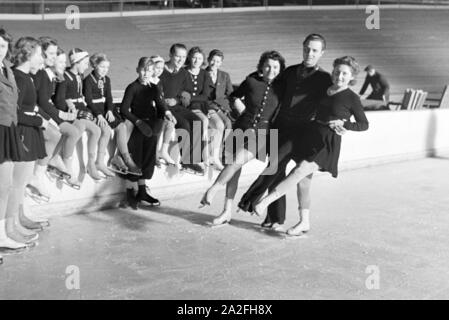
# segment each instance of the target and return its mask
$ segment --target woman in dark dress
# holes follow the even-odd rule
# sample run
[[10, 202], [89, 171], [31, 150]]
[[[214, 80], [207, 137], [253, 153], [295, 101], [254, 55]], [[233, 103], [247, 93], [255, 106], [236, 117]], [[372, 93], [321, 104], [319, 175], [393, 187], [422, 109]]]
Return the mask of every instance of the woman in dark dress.
[[[230, 135], [225, 143], [225, 153], [231, 154], [232, 159], [226, 159], [226, 164], [224, 169], [220, 173], [213, 185], [206, 192], [201, 201], [201, 205], [209, 205], [220, 187], [226, 184], [226, 194], [224, 210], [213, 222], [214, 226], [227, 223], [231, 220], [233, 200], [237, 191], [238, 181], [241, 171], [243, 165], [256, 157], [260, 160], [265, 160], [261, 154], [265, 154], [267, 143], [269, 137], [268, 132], [270, 128], [270, 123], [279, 105], [279, 90], [276, 78], [285, 67], [285, 60], [277, 51], [267, 51], [262, 54], [257, 67], [257, 71], [249, 75], [231, 96], [237, 100], [234, 103], [237, 109], [243, 106], [243, 111], [234, 124], [234, 133]], [[228, 143], [236, 137], [237, 143]], [[245, 136], [249, 139], [245, 142]], [[243, 103], [240, 99], [244, 99]]]
[[30, 243], [38, 238], [38, 234], [31, 230], [42, 230], [41, 224], [29, 220], [27, 225], [23, 225], [20, 216], [20, 212], [24, 210], [24, 202], [25, 188], [31, 179], [33, 175], [36, 160], [43, 159], [47, 156], [43, 131], [48, 127], [48, 116], [36, 105], [37, 101], [36, 89], [31, 74], [35, 74], [43, 65], [43, 59], [41, 46], [38, 40], [31, 37], [22, 37], [15, 43], [13, 52], [14, 68], [14, 75], [19, 93], [17, 104], [18, 104], [18, 128], [25, 152], [19, 161], [14, 163], [12, 190], [8, 200], [8, 217], [6, 225], [8, 236], [18, 242], [25, 243]]
[[[204, 53], [200, 47], [192, 47], [188, 53], [186, 62], [188, 74], [185, 90], [190, 94], [190, 104], [189, 108], [201, 119], [202, 127], [202, 140], [206, 147], [210, 137], [208, 132], [209, 124], [214, 128], [220, 128], [224, 127], [223, 122], [214, 109], [210, 108], [209, 101], [212, 82], [211, 78], [208, 72], [203, 68], [206, 64], [206, 58]], [[220, 160], [218, 152], [213, 151], [215, 157], [210, 157], [209, 152], [209, 148], [205, 147], [204, 150], [203, 159], [206, 165], [212, 164], [219, 170], [223, 170], [223, 166]], [[212, 144], [213, 148], [216, 144]]]
[[[353, 57], [346, 56], [334, 60], [332, 76], [333, 85], [328, 88], [327, 95], [320, 100], [315, 120], [309, 124], [301, 138], [295, 141], [291, 157], [297, 164], [287, 177], [274, 188], [270, 193], [255, 204], [254, 209], [255, 213], [259, 215], [273, 202], [295, 187], [302, 179], [319, 170], [329, 172], [335, 178], [338, 174], [338, 164], [341, 142], [341, 137], [347, 130], [358, 131], [366, 131], [369, 125], [362, 106], [359, 96], [350, 89], [349, 85], [353, 84], [356, 76], [359, 71], [359, 66]], [[287, 235], [299, 235], [310, 230], [310, 220], [308, 215], [300, 217], [300, 222], [287, 231]], [[273, 157], [273, 160], [279, 163], [285, 159]], [[282, 145], [278, 154], [283, 156]], [[355, 122], [350, 121], [351, 116], [355, 117]]]
[[[27, 244], [13, 240], [7, 232], [6, 224], [7, 220], [11, 221], [12, 215], [7, 209], [9, 199], [13, 196], [12, 193], [13, 175], [15, 162], [21, 161], [25, 153], [19, 132], [18, 125], [17, 105], [18, 95], [18, 89], [9, 59], [10, 58], [12, 38], [3, 28], [0, 28], [0, 249], [5, 249], [14, 250], [24, 248]], [[0, 262], [2, 262], [2, 258], [0, 254]]]
[[209, 54], [208, 59], [208, 66], [206, 70], [209, 74], [211, 79], [211, 83], [209, 107], [209, 113], [215, 117], [218, 116], [222, 121], [210, 121], [210, 125], [215, 132], [210, 134], [213, 139], [211, 143], [211, 154], [214, 163], [220, 164], [223, 169], [220, 158], [220, 152], [223, 140], [227, 138], [227, 136], [232, 128], [231, 116], [232, 110], [230, 102], [230, 96], [233, 91], [232, 83], [228, 73], [220, 69], [223, 62], [224, 56], [223, 52], [217, 49], [213, 49]]
[[[150, 80], [153, 76], [154, 72], [154, 64], [149, 57], [143, 57], [139, 59], [137, 70], [139, 78], [127, 86], [120, 109], [122, 116], [133, 123], [134, 129], [128, 143], [128, 147], [134, 161], [142, 171], [142, 176], [130, 175], [126, 175], [127, 202], [133, 209], [137, 209], [137, 203], [142, 202], [152, 205], [160, 205], [160, 201], [147, 194], [146, 181], [152, 178], [156, 161], [157, 138], [162, 126], [163, 119], [172, 120], [173, 118], [171, 112], [167, 110], [162, 93], [157, 85], [151, 83]], [[134, 189], [136, 181], [138, 186], [138, 190], [136, 195]]]

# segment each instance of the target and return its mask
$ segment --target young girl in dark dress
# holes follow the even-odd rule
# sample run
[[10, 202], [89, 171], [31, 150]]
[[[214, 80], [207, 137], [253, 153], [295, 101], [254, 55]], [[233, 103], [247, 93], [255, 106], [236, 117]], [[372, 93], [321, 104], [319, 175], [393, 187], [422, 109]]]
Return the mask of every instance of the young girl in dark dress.
[[42, 226], [38, 223], [29, 222], [30, 224], [25, 226], [21, 224], [19, 215], [24, 206], [25, 187], [32, 178], [36, 160], [43, 159], [47, 156], [45, 145], [45, 140], [43, 132], [50, 123], [46, 119], [47, 115], [37, 106], [36, 89], [34, 85], [31, 73], [35, 74], [43, 65], [43, 60], [41, 46], [37, 39], [30, 37], [22, 37], [15, 43], [13, 52], [14, 70], [13, 70], [19, 92], [17, 103], [18, 105], [18, 128], [25, 151], [20, 161], [14, 163], [12, 190], [8, 200], [8, 216], [6, 224], [6, 229], [9, 237], [17, 242], [26, 243], [30, 243], [38, 238], [38, 234], [28, 229], [38, 230], [42, 230]]
[[[127, 86], [120, 109], [122, 116], [133, 123], [134, 129], [128, 143], [129, 150], [132, 155], [135, 162], [142, 170], [142, 176], [126, 175], [127, 182], [126, 186], [128, 204], [134, 209], [137, 209], [137, 203], [142, 202], [151, 205], [160, 205], [159, 201], [148, 194], [146, 187], [146, 181], [152, 178], [156, 161], [157, 136], [161, 128], [164, 117], [168, 119], [172, 117], [171, 112], [167, 110], [162, 93], [157, 85], [151, 83], [150, 80], [153, 76], [154, 72], [154, 65], [152, 61], [149, 57], [143, 57], [139, 59], [137, 70], [139, 78]], [[135, 193], [135, 187], [136, 181], [138, 186], [137, 196]]]
[[88, 107], [97, 119], [97, 125], [102, 129], [102, 134], [99, 140], [96, 164], [96, 168], [108, 176], [115, 176], [106, 166], [105, 161], [106, 149], [111, 137], [111, 131], [114, 130], [116, 134], [116, 139], [118, 151], [115, 161], [112, 163], [122, 162], [122, 158], [128, 172], [132, 174], [141, 175], [141, 171], [134, 162], [129, 153], [127, 145], [129, 136], [124, 122], [119, 113], [114, 109], [111, 85], [111, 81], [107, 74], [109, 70], [110, 62], [105, 54], [101, 53], [96, 53], [90, 57], [90, 63], [93, 70], [83, 81], [83, 92]]
[[[66, 70], [62, 81], [58, 82], [55, 95], [53, 101], [55, 105], [63, 111], [78, 114], [74, 124], [81, 132], [88, 132], [88, 154], [87, 173], [95, 180], [100, 180], [101, 178], [95, 164], [97, 156], [97, 145], [102, 132], [99, 126], [95, 124], [93, 115], [87, 106], [85, 99], [82, 93], [82, 76], [88, 68], [89, 59], [89, 53], [78, 48], [69, 51], [70, 67]], [[75, 177], [72, 166], [73, 159], [73, 155], [63, 159], [65, 165], [71, 176], [70, 183], [80, 185]]]
[[[258, 71], [250, 74], [232, 95], [236, 99], [237, 105], [243, 103], [240, 99], [244, 100], [242, 113], [238, 118], [234, 124], [234, 130], [238, 129], [242, 132], [249, 133], [248, 138], [249, 142], [244, 142], [244, 138], [237, 140], [241, 142], [235, 146], [235, 150], [224, 150], [228, 153], [232, 153], [232, 159], [227, 160], [224, 168], [220, 173], [213, 185], [206, 192], [201, 201], [201, 205], [209, 205], [219, 188], [226, 184], [226, 194], [224, 210], [213, 222], [214, 226], [230, 222], [232, 214], [232, 206], [238, 185], [238, 181], [241, 171], [243, 165], [256, 157], [264, 162], [262, 154], [266, 151], [267, 141], [269, 138], [268, 130], [270, 129], [270, 123], [279, 105], [279, 92], [276, 78], [285, 67], [285, 60], [277, 51], [267, 51], [262, 54], [257, 67]], [[234, 135], [229, 135], [228, 140], [233, 138], [240, 131], [234, 131]], [[229, 143], [225, 142], [225, 149], [228, 149], [227, 144]], [[257, 146], [253, 149], [249, 146]]]
[[[169, 151], [170, 143], [175, 141], [175, 130], [176, 120], [174, 117], [170, 120], [164, 120], [161, 131], [162, 141], [161, 147], [158, 151], [157, 164], [165, 163], [163, 164], [168, 165], [180, 166], [180, 164], [175, 162]], [[162, 93], [163, 89], [161, 84], [160, 77], [163, 72], [165, 67], [165, 63], [164, 59], [160, 56], [155, 55], [150, 57], [150, 58], [154, 64], [154, 73], [150, 80], [151, 83], [158, 86]]]
[[[297, 183], [309, 175], [319, 170], [329, 172], [335, 178], [338, 174], [338, 164], [341, 142], [341, 137], [347, 130], [358, 131], [368, 130], [368, 121], [365, 115], [359, 96], [350, 89], [349, 85], [353, 84], [356, 76], [359, 71], [359, 66], [353, 57], [345, 56], [335, 60], [333, 64], [332, 80], [333, 84], [328, 90], [326, 96], [320, 100], [315, 120], [309, 124], [301, 138], [294, 142], [292, 157], [297, 164], [285, 179], [281, 182], [265, 197], [258, 201], [254, 207], [254, 211], [259, 215], [266, 209], [268, 205], [287, 193], [289, 189], [294, 189]], [[310, 230], [310, 220], [308, 215], [300, 217], [300, 222], [287, 231], [287, 235], [299, 235]], [[351, 116], [355, 117], [355, 122], [350, 121]], [[283, 154], [282, 145], [278, 154]], [[280, 162], [284, 159], [274, 159], [274, 161]]]
[[[14, 196], [12, 187], [15, 162], [20, 161], [24, 158], [25, 152], [18, 127], [18, 116], [17, 111], [18, 90], [14, 75], [9, 61], [11, 50], [12, 37], [2, 28], [0, 28], [0, 182], [0, 249], [8, 249], [13, 250], [23, 248], [27, 245], [22, 242], [15, 241], [8, 235], [6, 227], [6, 221], [14, 217], [7, 209], [9, 198]], [[0, 254], [0, 262], [2, 262], [2, 258]]]
[[192, 47], [187, 54], [186, 65], [186, 70], [188, 71], [188, 75], [185, 89], [190, 95], [190, 105], [187, 107], [200, 118], [202, 126], [202, 140], [205, 146], [203, 154], [203, 160], [206, 165], [213, 164], [220, 170], [223, 169], [220, 159], [210, 159], [209, 154], [209, 149], [207, 146], [209, 138], [208, 130], [210, 122], [214, 128], [217, 126], [224, 127], [223, 122], [213, 109], [209, 109], [209, 100], [212, 81], [207, 71], [203, 68], [206, 64], [206, 58], [204, 53], [200, 47]]

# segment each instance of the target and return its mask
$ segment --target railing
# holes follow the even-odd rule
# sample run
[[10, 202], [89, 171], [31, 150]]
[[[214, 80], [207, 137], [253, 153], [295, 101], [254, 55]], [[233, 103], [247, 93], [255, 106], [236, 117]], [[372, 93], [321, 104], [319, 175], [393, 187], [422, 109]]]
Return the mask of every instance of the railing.
[[236, 0], [158, 0], [142, 1], [120, 0], [17, 0], [0, 0], [0, 13], [19, 14], [41, 14], [64, 13], [69, 5], [75, 5], [79, 7], [80, 12], [116, 12], [158, 10], [167, 10], [197, 8], [221, 8], [244, 7], [293, 6], [306, 6], [310, 7], [328, 5], [364, 5], [373, 4], [382, 5], [386, 4], [405, 5], [449, 5], [449, 0], [340, 0]]

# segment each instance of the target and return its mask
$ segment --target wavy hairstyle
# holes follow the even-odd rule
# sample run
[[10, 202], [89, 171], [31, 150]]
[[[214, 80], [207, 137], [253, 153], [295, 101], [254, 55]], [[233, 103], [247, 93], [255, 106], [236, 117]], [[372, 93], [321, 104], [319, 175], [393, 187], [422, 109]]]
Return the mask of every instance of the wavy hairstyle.
[[39, 41], [33, 37], [25, 36], [27, 37], [22, 37], [18, 39], [13, 48], [13, 63], [15, 66], [19, 66], [28, 61], [29, 61], [31, 57], [35, 52], [37, 48], [41, 46]]
[[334, 60], [333, 65], [334, 68], [338, 66], [339, 65], [346, 65], [350, 67], [354, 79], [349, 82], [349, 85], [353, 86], [356, 82], [356, 79], [355, 79], [357, 75], [360, 71], [360, 67], [356, 60], [351, 56], [344, 56], [338, 58]]
[[278, 61], [280, 65], [280, 72], [283, 72], [285, 68], [285, 60], [281, 54], [277, 51], [273, 50], [271, 51], [265, 51], [260, 57], [259, 61], [257, 65], [257, 71], [260, 73], [264, 72], [263, 71], [263, 67], [264, 63], [270, 59], [276, 61]]

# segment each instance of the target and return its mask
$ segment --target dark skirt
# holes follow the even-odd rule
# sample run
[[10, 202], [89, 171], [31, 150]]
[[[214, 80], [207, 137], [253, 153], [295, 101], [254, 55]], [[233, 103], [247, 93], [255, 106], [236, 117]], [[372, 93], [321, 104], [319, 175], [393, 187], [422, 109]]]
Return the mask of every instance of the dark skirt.
[[[267, 156], [269, 152], [269, 142], [270, 138], [269, 134], [269, 130], [261, 131], [256, 130], [252, 129], [245, 130], [237, 128], [234, 128], [225, 141], [223, 151], [225, 159], [225, 164], [230, 164], [234, 160], [236, 155], [241, 149], [245, 149], [252, 152], [254, 154], [255, 152], [256, 159], [261, 161], [265, 161]], [[242, 131], [235, 131], [240, 130]]]
[[45, 141], [42, 128], [18, 125], [18, 129], [21, 141], [23, 142], [24, 154], [20, 161], [33, 161], [47, 157], [45, 146]]
[[7, 161], [22, 161], [25, 151], [20, 136], [18, 129], [13, 122], [10, 127], [0, 125], [0, 164]]
[[156, 150], [157, 146], [158, 138], [157, 134], [155, 133], [160, 125], [160, 119], [153, 120], [144, 120], [153, 130], [153, 135], [149, 137], [144, 136], [136, 126], [132, 133], [128, 142], [128, 148], [131, 156], [133, 160], [136, 164], [142, 171], [142, 176], [130, 175], [123, 176], [124, 178], [130, 181], [138, 181], [139, 179], [143, 179], [148, 180], [152, 178], [154, 171], [156, 163]]
[[206, 116], [208, 114], [209, 108], [208, 103], [205, 101], [193, 101], [189, 107], [189, 109], [193, 111], [194, 110], [199, 110], [203, 112]]
[[[115, 110], [113, 110], [113, 114], [115, 118], [115, 120], [111, 122], [108, 121], [109, 125], [112, 129], [114, 129], [120, 125], [120, 124], [124, 122], [124, 121], [120, 114]], [[105, 114], [106, 116], [106, 113]]]
[[305, 129], [297, 141], [294, 141], [292, 154], [292, 158], [295, 162], [299, 163], [304, 160], [317, 163], [319, 166], [321, 171], [329, 172], [333, 177], [337, 177], [338, 173], [338, 163], [341, 145], [341, 136], [337, 134], [331, 129], [327, 125], [323, 125], [316, 122], [311, 122]]

